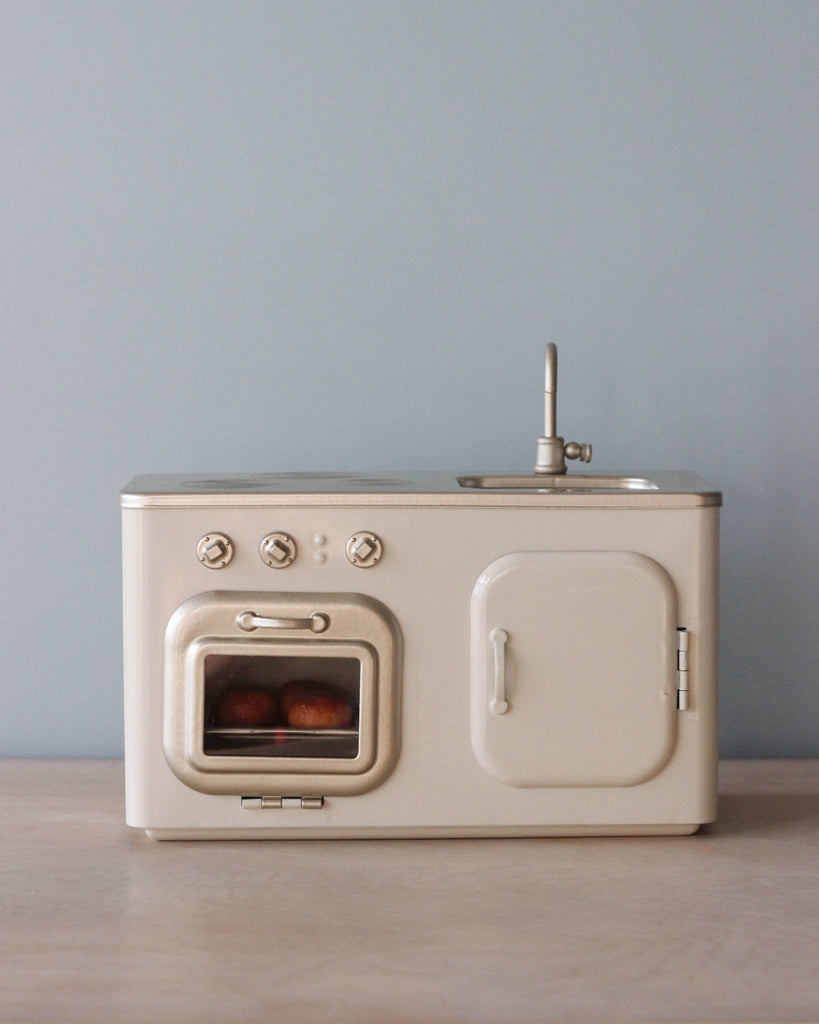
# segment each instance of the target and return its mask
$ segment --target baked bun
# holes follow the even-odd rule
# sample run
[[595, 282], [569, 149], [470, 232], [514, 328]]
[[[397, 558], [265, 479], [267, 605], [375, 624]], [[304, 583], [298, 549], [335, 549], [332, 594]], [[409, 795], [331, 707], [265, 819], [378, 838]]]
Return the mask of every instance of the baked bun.
[[307, 729], [332, 729], [349, 728], [353, 722], [353, 710], [351, 701], [340, 689], [329, 685], [311, 681], [292, 681], [279, 689], [279, 701], [287, 725], [292, 728]]
[[236, 687], [225, 690], [216, 701], [214, 708], [214, 719], [217, 726], [232, 728], [263, 728], [277, 724], [279, 720], [279, 702], [275, 694], [267, 690], [253, 687]]

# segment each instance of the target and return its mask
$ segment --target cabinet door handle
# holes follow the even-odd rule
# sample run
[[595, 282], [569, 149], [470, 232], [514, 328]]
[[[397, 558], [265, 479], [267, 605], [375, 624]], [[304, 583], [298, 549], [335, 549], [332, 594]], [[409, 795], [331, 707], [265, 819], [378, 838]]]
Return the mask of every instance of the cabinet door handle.
[[490, 632], [489, 639], [494, 649], [494, 694], [489, 703], [489, 708], [492, 714], [501, 715], [508, 711], [509, 705], [506, 699], [506, 682], [505, 645], [509, 638], [505, 630], [497, 628]]
[[314, 613], [306, 618], [267, 618], [258, 616], [254, 611], [245, 611], [236, 616], [236, 624], [240, 629], [249, 632], [259, 628], [274, 629], [309, 630], [314, 633], [324, 632], [329, 627], [329, 617], [322, 613]]

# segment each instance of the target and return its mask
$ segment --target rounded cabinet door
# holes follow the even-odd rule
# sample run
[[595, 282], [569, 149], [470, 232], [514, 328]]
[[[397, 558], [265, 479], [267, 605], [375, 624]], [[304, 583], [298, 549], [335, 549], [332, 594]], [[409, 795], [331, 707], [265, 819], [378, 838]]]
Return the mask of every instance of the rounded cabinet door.
[[505, 555], [488, 566], [473, 588], [471, 611], [471, 733], [474, 753], [485, 771], [505, 784], [521, 787], [631, 786], [644, 782], [658, 774], [670, 760], [676, 744], [676, 669], [677, 599], [673, 582], [661, 565], [646, 556], [629, 551], [535, 551]]

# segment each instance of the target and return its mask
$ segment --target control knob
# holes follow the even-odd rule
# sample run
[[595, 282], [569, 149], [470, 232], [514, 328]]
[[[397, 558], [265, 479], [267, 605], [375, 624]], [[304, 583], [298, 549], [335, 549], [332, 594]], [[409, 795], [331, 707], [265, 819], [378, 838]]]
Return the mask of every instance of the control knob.
[[355, 566], [361, 568], [368, 568], [377, 565], [383, 555], [383, 544], [379, 537], [370, 531], [362, 531], [351, 536], [346, 545], [346, 552], [348, 560]]

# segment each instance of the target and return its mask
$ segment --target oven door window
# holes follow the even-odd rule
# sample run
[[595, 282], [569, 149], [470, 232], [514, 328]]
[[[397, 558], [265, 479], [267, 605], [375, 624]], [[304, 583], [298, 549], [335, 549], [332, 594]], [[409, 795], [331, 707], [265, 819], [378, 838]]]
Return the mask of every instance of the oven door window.
[[362, 681], [371, 671], [370, 659], [332, 655], [302, 657], [285, 654], [258, 655], [207, 654], [204, 660], [204, 700], [203, 745], [205, 755], [215, 757], [323, 758], [355, 760], [361, 752], [360, 736]]
[[372, 768], [376, 755], [376, 656], [368, 644], [358, 641], [217, 638], [205, 636], [191, 642], [185, 658], [185, 685], [182, 691], [186, 760], [201, 773], [287, 773], [317, 775], [361, 774]]

